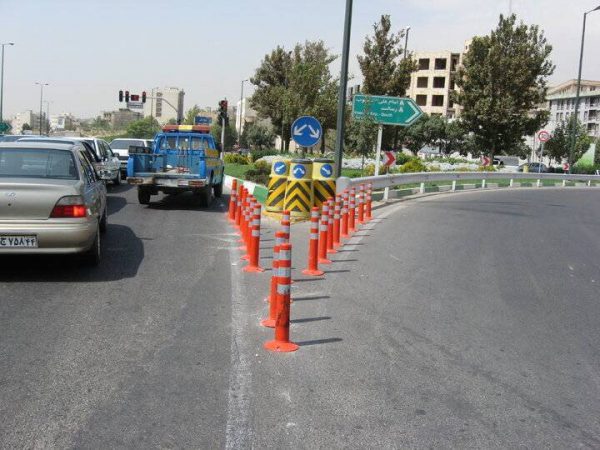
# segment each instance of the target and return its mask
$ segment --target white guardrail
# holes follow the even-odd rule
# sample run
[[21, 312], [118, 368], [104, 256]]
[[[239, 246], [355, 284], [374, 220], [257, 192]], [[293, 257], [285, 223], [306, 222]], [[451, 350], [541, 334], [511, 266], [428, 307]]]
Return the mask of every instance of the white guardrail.
[[393, 174], [356, 178], [341, 177], [337, 179], [336, 188], [337, 193], [342, 193], [345, 189], [363, 184], [372, 184], [373, 189], [385, 189], [383, 200], [387, 200], [389, 196], [389, 188], [409, 184], [417, 184], [421, 187], [415, 188], [421, 193], [425, 193], [425, 183], [450, 181], [447, 191], [457, 191], [457, 181], [469, 180], [481, 183], [481, 187], [486, 188], [490, 180], [503, 181], [509, 181], [509, 187], [515, 186], [515, 180], [535, 180], [537, 188], [543, 186], [542, 180], [553, 180], [561, 182], [563, 187], [567, 187], [567, 182], [585, 182], [587, 186], [592, 186], [592, 182], [600, 182], [600, 175], [569, 174], [522, 172], [421, 172], [417, 173]]

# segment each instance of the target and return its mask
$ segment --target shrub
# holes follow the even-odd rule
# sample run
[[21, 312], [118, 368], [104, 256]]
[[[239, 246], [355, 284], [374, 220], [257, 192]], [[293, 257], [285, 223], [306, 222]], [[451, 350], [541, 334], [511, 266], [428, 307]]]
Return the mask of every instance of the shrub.
[[250, 154], [251, 160], [253, 162], [265, 156], [270, 156], [277, 155], [278, 151], [274, 149], [265, 149], [261, 150], [251, 150]]
[[399, 172], [402, 173], [427, 172], [427, 168], [421, 160], [417, 158], [414, 158], [404, 164], [399, 168]]
[[254, 168], [259, 171], [264, 172], [266, 171], [269, 174], [271, 170], [271, 164], [265, 161], [258, 161], [254, 163]]
[[477, 170], [480, 172], [495, 172], [496, 170], [496, 168], [495, 167], [490, 165], [491, 166], [479, 166]]
[[[375, 174], [375, 164], [367, 164], [364, 169], [364, 175], [362, 176], [374, 176]], [[389, 166], [381, 164], [380, 165], [379, 175], [383, 175], [389, 173]]]
[[247, 180], [266, 186], [268, 183], [271, 169], [270, 164], [260, 161], [246, 172], [245, 176]]
[[400, 166], [408, 162], [412, 159], [414, 158], [414, 157], [398, 151], [395, 156], [396, 158], [396, 166]]
[[595, 174], [597, 170], [600, 170], [600, 164], [595, 165], [582, 163], [583, 164], [577, 164], [572, 167], [571, 173], [576, 174]]
[[236, 164], [245, 165], [249, 164], [248, 158], [245, 156], [240, 154], [234, 153], [228, 153], [224, 155], [224, 162], [227, 164]]

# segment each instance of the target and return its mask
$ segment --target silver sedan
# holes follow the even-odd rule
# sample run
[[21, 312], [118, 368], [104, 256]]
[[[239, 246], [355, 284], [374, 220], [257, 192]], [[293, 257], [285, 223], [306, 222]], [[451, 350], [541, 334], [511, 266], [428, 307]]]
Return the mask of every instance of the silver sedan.
[[81, 143], [67, 144], [23, 142], [0, 143], [0, 254], [81, 254], [88, 264], [97, 265], [100, 260], [100, 233], [107, 228], [107, 216], [106, 187], [98, 178], [86, 155]]

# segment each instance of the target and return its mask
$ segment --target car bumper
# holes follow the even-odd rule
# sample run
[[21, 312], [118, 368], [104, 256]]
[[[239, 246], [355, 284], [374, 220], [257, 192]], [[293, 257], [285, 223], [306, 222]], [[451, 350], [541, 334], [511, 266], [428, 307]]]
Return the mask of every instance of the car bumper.
[[92, 245], [96, 236], [98, 224], [95, 219], [82, 222], [69, 222], [62, 220], [54, 222], [44, 221], [44, 223], [8, 221], [0, 221], [0, 235], [32, 235], [37, 237], [38, 248], [12, 248], [0, 247], [0, 254], [61, 254], [80, 253], [89, 249]]

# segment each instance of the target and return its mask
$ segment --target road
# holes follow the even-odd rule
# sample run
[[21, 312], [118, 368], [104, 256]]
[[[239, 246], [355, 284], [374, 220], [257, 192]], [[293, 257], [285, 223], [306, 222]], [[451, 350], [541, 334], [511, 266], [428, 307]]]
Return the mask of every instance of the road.
[[[224, 221], [219, 202], [205, 212], [183, 200], [168, 199], [149, 209], [136, 204], [134, 191], [119, 187], [110, 193], [111, 225], [103, 243], [106, 259], [98, 270], [80, 268], [60, 259], [10, 261], [1, 272], [0, 335], [0, 447], [81, 448], [600, 448], [600, 304], [597, 297], [600, 280], [600, 199], [596, 190], [513, 190], [438, 195], [387, 206], [337, 254], [324, 279], [299, 276], [305, 262], [307, 225], [293, 225], [294, 273], [291, 337], [302, 347], [294, 354], [270, 354], [261, 347], [273, 334], [257, 325], [267, 308], [264, 300], [270, 274], [242, 274], [234, 239]], [[268, 267], [273, 228], [265, 222], [262, 264]]]

